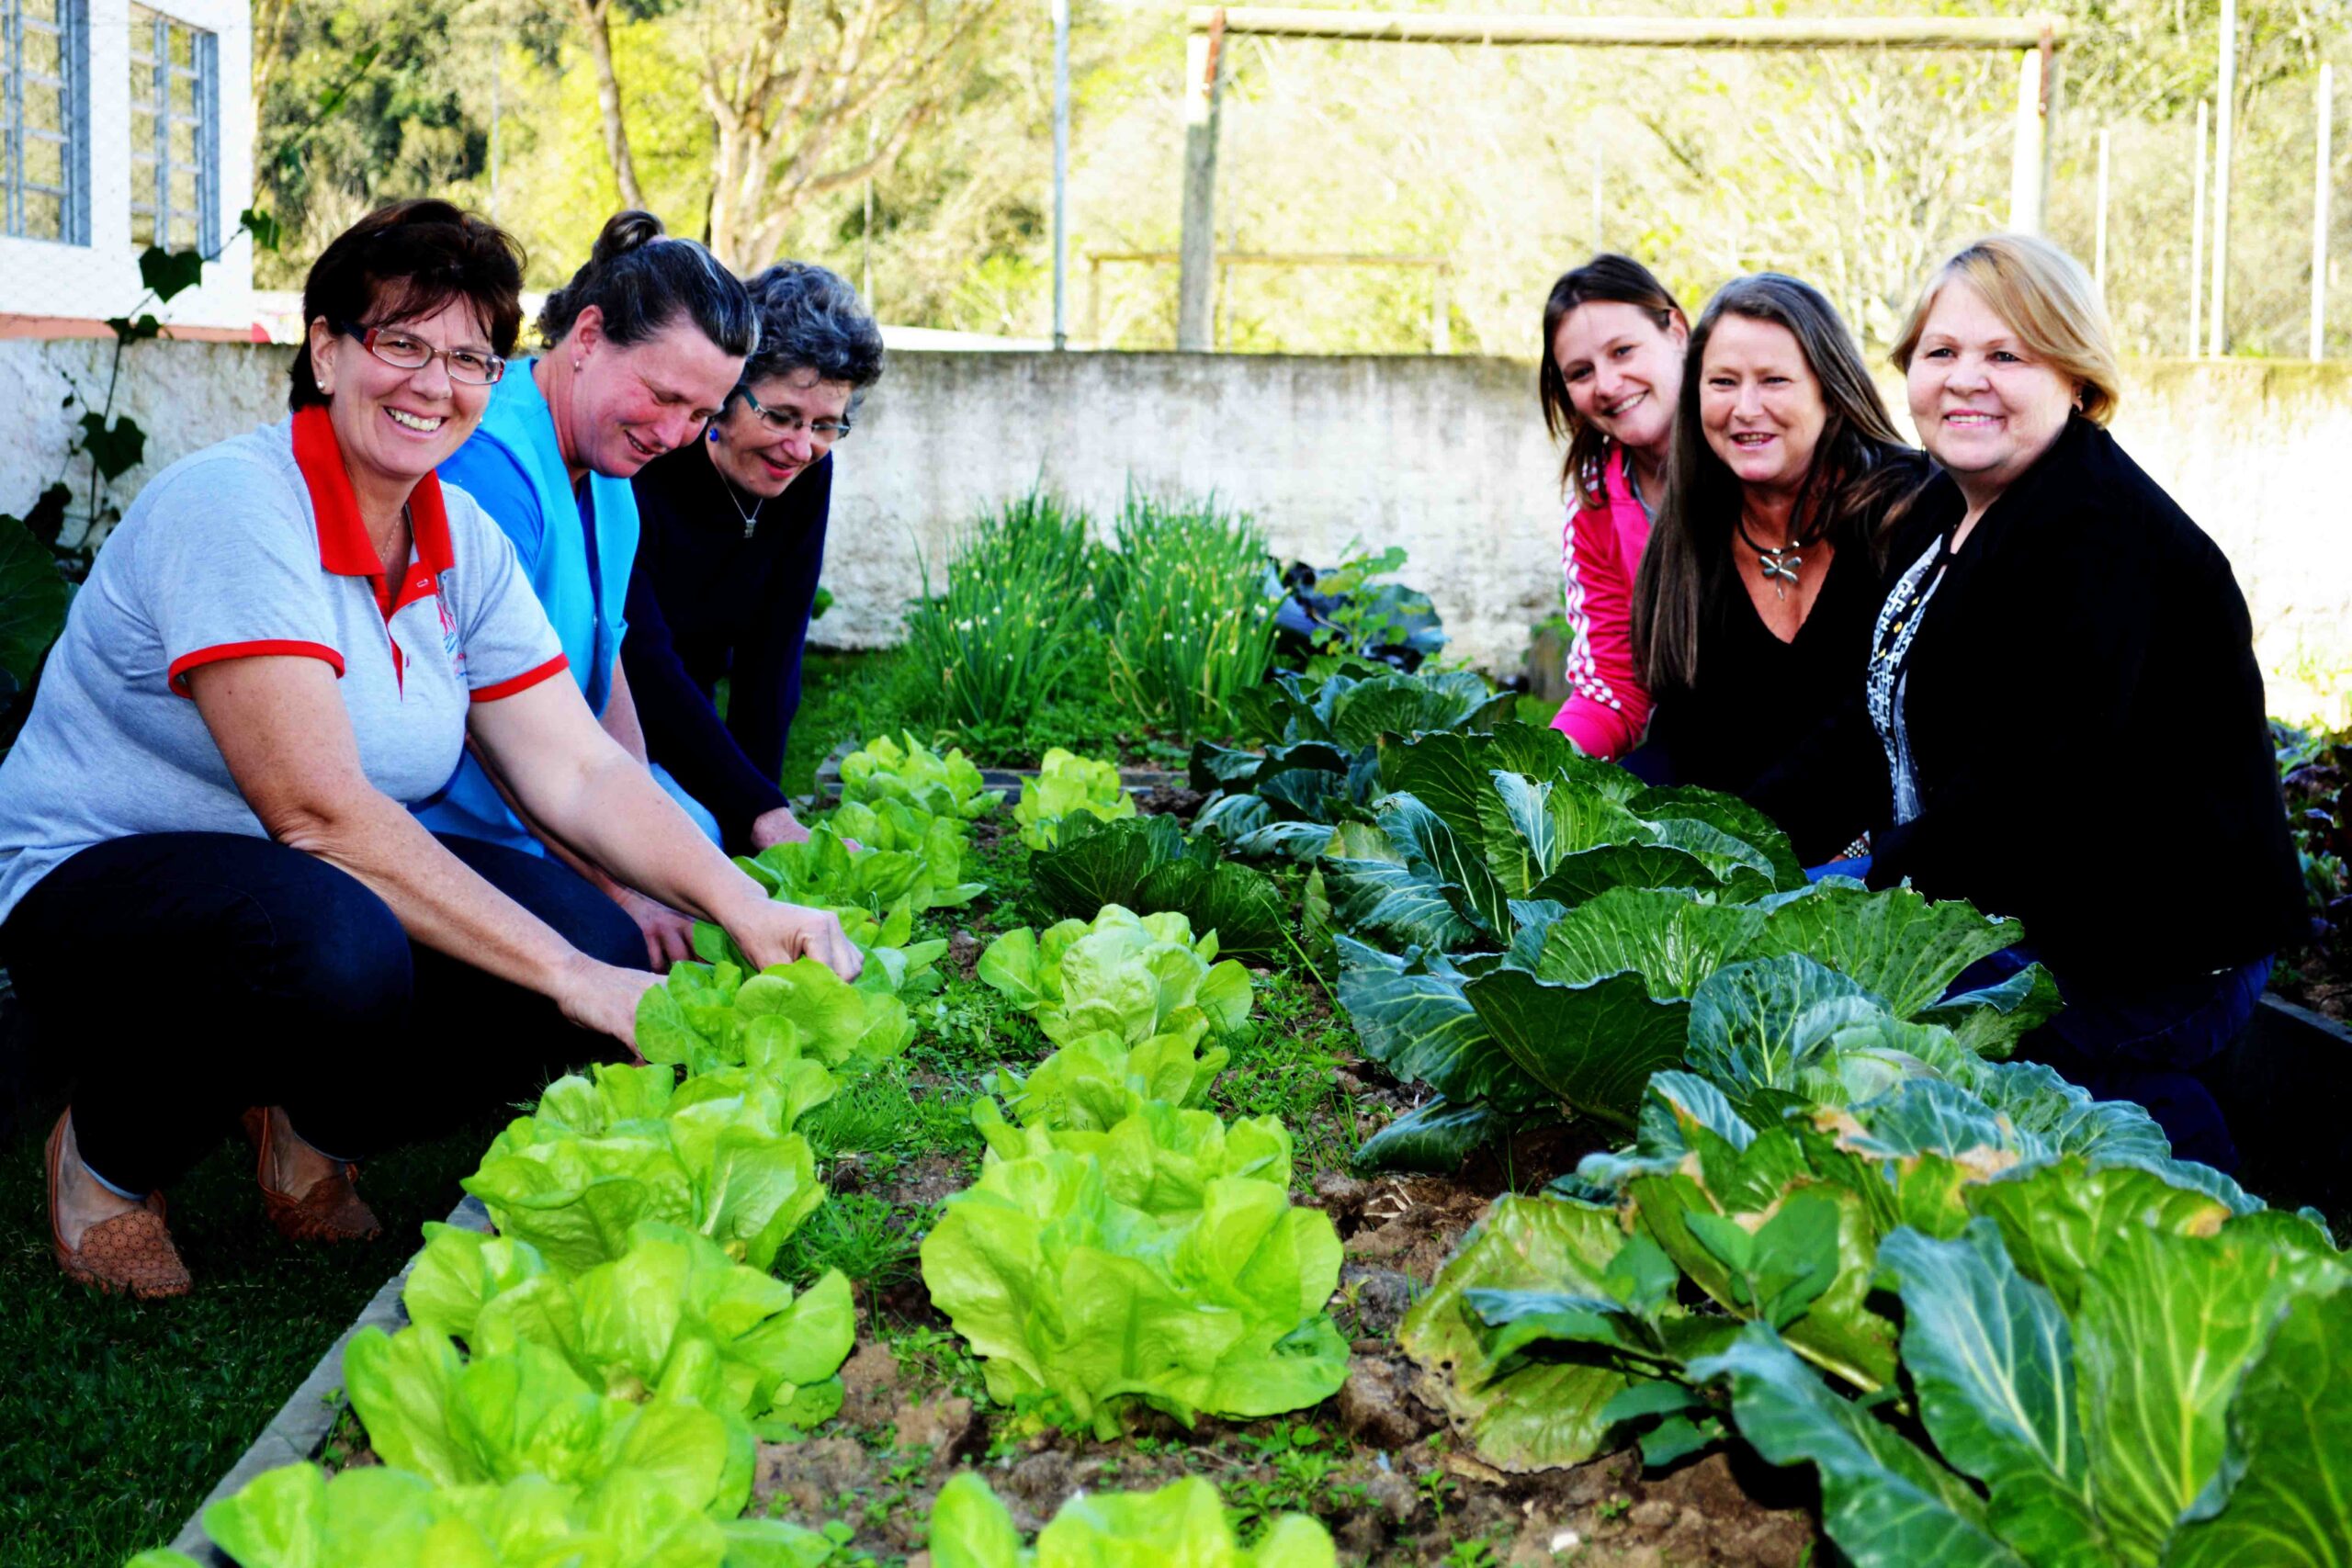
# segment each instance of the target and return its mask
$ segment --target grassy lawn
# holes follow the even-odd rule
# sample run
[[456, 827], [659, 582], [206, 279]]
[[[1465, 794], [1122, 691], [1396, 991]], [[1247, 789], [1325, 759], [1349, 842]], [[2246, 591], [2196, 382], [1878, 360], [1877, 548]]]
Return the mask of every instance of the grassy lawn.
[[360, 1185], [386, 1228], [378, 1242], [347, 1247], [296, 1247], [281, 1239], [264, 1219], [248, 1146], [230, 1140], [170, 1192], [172, 1229], [197, 1282], [190, 1298], [142, 1305], [69, 1283], [51, 1258], [40, 1156], [49, 1121], [21, 1134], [0, 1156], [0, 1363], [10, 1370], [0, 1407], [0, 1551], [9, 1568], [115, 1568], [135, 1551], [167, 1541], [350, 1321], [416, 1247], [420, 1224], [445, 1216], [462, 1195], [457, 1187], [499, 1124], [495, 1118], [368, 1164]]

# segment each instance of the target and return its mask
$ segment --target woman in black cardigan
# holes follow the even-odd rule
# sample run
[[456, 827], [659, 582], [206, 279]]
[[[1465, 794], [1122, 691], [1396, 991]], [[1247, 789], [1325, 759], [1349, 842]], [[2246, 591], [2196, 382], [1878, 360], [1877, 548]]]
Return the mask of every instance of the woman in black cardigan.
[[2116, 365], [2096, 291], [2078, 264], [2042, 240], [2005, 234], [1971, 244], [1938, 272], [1914, 310], [1894, 354], [1922, 441], [1939, 469], [1909, 510], [1895, 542], [1860, 705], [1758, 791], [1809, 860], [1833, 853], [1860, 828], [1872, 831], [1871, 886], [1901, 883], [2024, 921], [2025, 945], [1989, 962], [2011, 971], [2038, 957], [2070, 1004], [2024, 1048], [2101, 1096], [2138, 1099], [2163, 1121], [2181, 1154], [2228, 1168], [2235, 1158], [2216, 1105], [2188, 1070], [2212, 1057], [2250, 1017], [2277, 948], [2300, 930], [2304, 902], [2282, 807], [2247, 608], [2223, 554], [2103, 428], [2115, 408]]
[[1665, 494], [1636, 577], [1631, 617], [1633, 642], [1656, 705], [1645, 742], [1624, 764], [1647, 780], [1744, 793], [1841, 705], [1878, 605], [1886, 530], [1894, 508], [1918, 488], [1925, 464], [1897, 435], [1850, 333], [1826, 298], [1807, 283], [1774, 273], [1736, 277], [1715, 293], [1690, 335]]

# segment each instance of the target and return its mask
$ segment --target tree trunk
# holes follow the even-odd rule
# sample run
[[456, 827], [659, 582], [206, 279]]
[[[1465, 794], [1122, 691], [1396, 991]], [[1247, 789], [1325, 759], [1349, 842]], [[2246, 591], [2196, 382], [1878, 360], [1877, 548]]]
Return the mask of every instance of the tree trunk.
[[586, 35], [596, 73], [598, 100], [607, 152], [624, 208], [642, 209], [645, 206], [629, 144], [607, 25], [608, 0], [574, 0], [574, 9]]

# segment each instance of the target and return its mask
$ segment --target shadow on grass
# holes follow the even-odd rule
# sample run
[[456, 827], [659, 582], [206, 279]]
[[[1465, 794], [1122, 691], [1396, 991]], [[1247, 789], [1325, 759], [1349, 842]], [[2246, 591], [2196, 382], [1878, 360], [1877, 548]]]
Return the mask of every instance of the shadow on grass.
[[51, 1257], [40, 1153], [50, 1121], [21, 1128], [0, 1150], [0, 1557], [12, 1568], [116, 1568], [136, 1551], [167, 1541], [376, 1291], [415, 1250], [423, 1221], [443, 1219], [462, 1195], [458, 1188], [505, 1117], [487, 1115], [444, 1137], [386, 1156], [363, 1168], [360, 1188], [386, 1227], [379, 1241], [345, 1247], [292, 1246], [265, 1222], [248, 1145], [232, 1137], [169, 1192], [171, 1229], [195, 1278], [195, 1292], [184, 1300], [141, 1304], [69, 1283]]

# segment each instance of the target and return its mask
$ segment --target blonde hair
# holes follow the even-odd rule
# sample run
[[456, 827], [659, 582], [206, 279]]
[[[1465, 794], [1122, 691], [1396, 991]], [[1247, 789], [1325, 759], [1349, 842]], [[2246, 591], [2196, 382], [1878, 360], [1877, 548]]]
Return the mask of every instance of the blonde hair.
[[2108, 320], [2096, 286], [2078, 261], [2047, 240], [2029, 234], [2005, 233], [1979, 238], [1956, 254], [1933, 275], [1908, 315], [1890, 358], [1896, 368], [1907, 372], [1933, 306], [1947, 283], [1965, 281], [2009, 327], [2027, 350], [2080, 386], [2079, 406], [2085, 417], [2102, 427], [2112, 418], [2120, 400], [2120, 369]]

